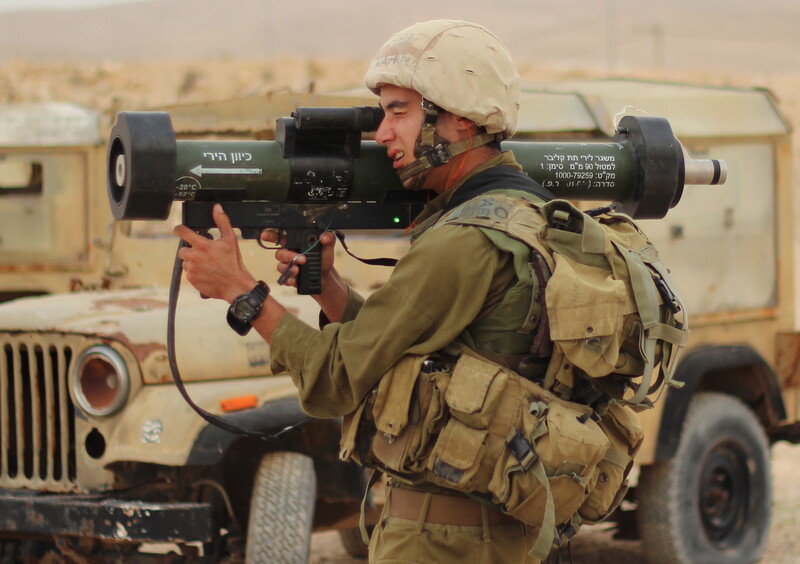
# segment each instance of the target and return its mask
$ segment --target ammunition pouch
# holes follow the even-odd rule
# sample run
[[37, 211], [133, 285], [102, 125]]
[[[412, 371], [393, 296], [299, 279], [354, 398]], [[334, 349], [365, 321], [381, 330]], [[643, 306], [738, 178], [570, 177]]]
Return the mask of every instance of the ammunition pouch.
[[465, 349], [454, 363], [432, 356], [406, 356], [384, 376], [355, 413], [344, 419], [340, 457], [377, 468], [408, 484], [432, 484], [455, 490], [486, 503], [539, 530], [539, 536], [534, 553], [544, 558], [562, 529], [581, 520], [598, 521], [610, 514], [624, 495], [626, 477], [643, 435], [636, 416], [621, 405], [612, 405], [601, 418], [588, 406], [563, 400], [516, 373]]

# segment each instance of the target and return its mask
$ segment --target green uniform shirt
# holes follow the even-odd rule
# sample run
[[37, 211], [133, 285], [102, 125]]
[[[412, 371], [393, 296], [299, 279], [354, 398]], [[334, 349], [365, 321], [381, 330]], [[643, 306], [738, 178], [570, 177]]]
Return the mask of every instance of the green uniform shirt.
[[[400, 259], [387, 283], [365, 300], [351, 290], [347, 308], [342, 322], [329, 324], [319, 331], [290, 314], [284, 315], [275, 331], [271, 345], [271, 366], [273, 373], [288, 371], [298, 389], [302, 407], [309, 414], [320, 417], [342, 416], [353, 412], [366, 394], [401, 357], [407, 354], [425, 354], [437, 351], [456, 341], [470, 324], [488, 314], [497, 306], [516, 279], [512, 255], [501, 250], [475, 226], [447, 225], [426, 232], [463, 181], [452, 189], [431, 201], [418, 218], [419, 225], [412, 234], [414, 239], [408, 253]], [[472, 171], [469, 178], [493, 166], [505, 165], [520, 168], [511, 152], [506, 152]], [[482, 343], [466, 343], [480, 351]]]

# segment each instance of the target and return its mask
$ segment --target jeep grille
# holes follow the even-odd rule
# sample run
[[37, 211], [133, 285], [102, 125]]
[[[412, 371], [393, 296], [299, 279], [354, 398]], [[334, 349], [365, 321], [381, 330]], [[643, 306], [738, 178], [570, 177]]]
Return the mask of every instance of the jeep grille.
[[0, 484], [4, 487], [25, 487], [35, 489], [73, 489], [76, 481], [76, 462], [74, 408], [68, 389], [68, 374], [73, 355], [72, 347], [64, 343], [54, 343], [30, 335], [0, 334]]

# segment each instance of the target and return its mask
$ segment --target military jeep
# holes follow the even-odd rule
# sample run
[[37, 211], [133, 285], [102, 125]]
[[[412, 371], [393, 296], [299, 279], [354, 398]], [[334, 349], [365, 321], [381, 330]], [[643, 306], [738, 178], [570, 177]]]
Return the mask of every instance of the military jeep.
[[[202, 299], [190, 288], [181, 293], [176, 312], [176, 356], [189, 395], [196, 404], [248, 430], [279, 436], [266, 440], [229, 433], [203, 420], [187, 405], [173, 382], [166, 349], [168, 286], [177, 243], [170, 230], [175, 223], [115, 222], [111, 218], [106, 189], [106, 131], [94, 111], [68, 104], [0, 106], [0, 297], [5, 303], [0, 306], [0, 554], [3, 562], [130, 561], [307, 562], [311, 530], [338, 528], [347, 547], [356, 554], [366, 551], [356, 528], [365, 486], [361, 469], [338, 461], [339, 421], [308, 418], [299, 408], [295, 389], [287, 376], [269, 374], [269, 348], [256, 334], [241, 339], [226, 327], [224, 303]], [[317, 315], [291, 291], [276, 289], [284, 304], [313, 324]], [[265, 275], [274, 270], [269, 252], [246, 247], [245, 253]]]
[[[308, 528], [341, 527], [343, 540], [355, 541], [356, 500], [363, 492], [362, 474], [336, 461], [337, 422], [310, 421], [272, 441], [235, 437], [210, 426], [190, 410], [172, 384], [165, 351], [166, 290], [175, 244], [170, 222], [111, 222], [107, 209], [103, 158], [95, 138], [72, 143], [0, 143], [0, 293], [18, 299], [0, 307], [0, 488], [0, 536], [10, 560], [55, 558], [162, 559], [165, 542], [187, 559], [302, 562], [290, 546], [307, 546]], [[638, 479], [619, 511], [610, 520], [621, 538], [640, 538], [652, 564], [741, 563], [757, 561], [764, 552], [771, 514], [769, 445], [777, 441], [800, 442], [798, 346], [794, 305], [794, 234], [792, 226], [791, 132], [769, 91], [609, 80], [528, 85], [523, 95], [517, 138], [604, 141], [613, 135], [616, 115], [628, 105], [667, 119], [691, 157], [726, 159], [730, 170], [724, 188], [687, 187], [680, 204], [663, 219], [641, 224], [660, 250], [689, 310], [692, 335], [676, 376], [686, 386], [668, 390], [655, 407], [641, 414], [647, 438], [637, 457]], [[303, 420], [288, 379], [268, 374], [269, 349], [256, 338], [240, 339], [224, 326], [224, 304], [212, 304], [185, 288], [178, 303], [178, 360], [192, 398], [205, 409], [269, 432], [279, 432]], [[284, 95], [169, 108], [178, 135], [270, 138], [273, 121], [302, 105], [354, 106], [375, 103], [367, 91], [350, 91], [339, 97]], [[364, 256], [397, 256], [407, 244], [395, 232], [381, 238], [355, 233], [349, 246]], [[386, 271], [348, 264], [347, 276], [357, 287], [368, 289], [386, 279]], [[289, 291], [279, 298], [313, 324], [317, 315]], [[3, 164], [13, 158], [28, 162], [27, 173], [17, 172], [13, 183], [3, 183]], [[271, 272], [267, 254], [249, 244], [244, 251], [256, 270]], [[43, 191], [31, 187], [36, 162], [43, 164]], [[64, 172], [47, 171], [55, 167], [57, 153], [65, 153]], [[274, 557], [264, 551], [276, 545], [284, 556]], [[351, 541], [350, 550], [363, 553], [363, 545]], [[297, 507], [283, 517], [283, 506]]]
[[791, 130], [771, 92], [761, 89], [711, 87], [628, 80], [589, 80], [531, 85], [523, 97], [519, 131], [528, 136], [572, 139], [609, 137], [620, 114], [641, 113], [666, 117], [687, 153], [695, 158], [716, 158], [726, 160], [729, 174], [723, 187], [686, 187], [680, 202], [662, 219], [639, 222], [656, 246], [688, 310], [691, 335], [674, 377], [685, 384], [681, 389], [667, 389], [653, 408], [640, 413], [646, 439], [636, 458], [638, 478], [619, 511], [611, 518], [619, 538], [641, 539], [646, 560], [652, 564], [744, 564], [759, 561], [766, 549], [772, 511], [770, 446], [777, 441], [800, 442], [800, 383], [797, 370], [800, 348], [797, 329], [795, 267], [797, 263]]

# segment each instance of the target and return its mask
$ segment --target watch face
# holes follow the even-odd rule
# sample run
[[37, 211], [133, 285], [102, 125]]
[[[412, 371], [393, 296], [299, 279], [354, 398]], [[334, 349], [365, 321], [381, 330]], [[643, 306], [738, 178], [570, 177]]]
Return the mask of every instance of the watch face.
[[236, 317], [242, 320], [250, 320], [256, 314], [258, 310], [247, 300], [243, 300], [236, 303], [235, 308], [235, 313]]

